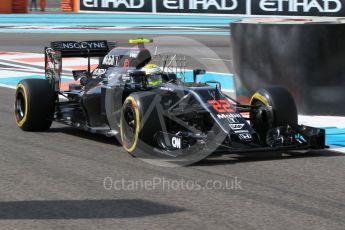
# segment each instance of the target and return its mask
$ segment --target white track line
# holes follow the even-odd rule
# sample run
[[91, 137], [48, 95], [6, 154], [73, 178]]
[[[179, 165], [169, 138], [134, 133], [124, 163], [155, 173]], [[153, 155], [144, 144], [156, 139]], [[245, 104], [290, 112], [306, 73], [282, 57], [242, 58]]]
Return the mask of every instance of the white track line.
[[17, 89], [15, 88], [17, 87], [8, 85], [2, 84], [0, 84], [0, 87], [8, 88], [13, 89]]
[[204, 60], [218, 61], [232, 62], [232, 60], [222, 59], [208, 58], [198, 58]]
[[329, 150], [336, 152], [345, 154], [345, 147], [338, 146], [334, 145], [330, 145], [330, 149]]
[[[19, 61], [9, 60], [13, 62], [17, 62], [19, 64], [7, 63], [9, 62], [3, 62], [0, 58], [0, 64], [9, 66], [13, 67], [17, 67], [17, 68], [29, 70], [36, 71], [42, 71], [42, 69], [33, 67], [29, 67], [21, 65], [18, 65], [21, 63], [26, 64], [30, 64], [32, 63], [24, 62], [18, 62]], [[44, 66], [43, 64], [42, 68]]]
[[299, 123], [310, 126], [323, 127], [330, 127], [345, 128], [345, 117], [333, 116], [310, 116], [300, 115], [299, 118]]

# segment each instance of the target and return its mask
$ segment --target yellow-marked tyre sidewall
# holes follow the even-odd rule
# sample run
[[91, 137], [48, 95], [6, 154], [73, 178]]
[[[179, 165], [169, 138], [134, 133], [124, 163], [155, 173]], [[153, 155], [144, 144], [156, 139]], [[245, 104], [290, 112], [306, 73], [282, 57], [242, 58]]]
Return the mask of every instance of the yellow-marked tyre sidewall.
[[250, 103], [251, 104], [253, 104], [253, 102], [257, 101], [261, 101], [259, 102], [263, 103], [263, 105], [268, 106], [270, 106], [270, 104], [267, 98], [258, 92], [256, 92], [252, 97]]
[[136, 101], [132, 96], [128, 96], [130, 97], [127, 97], [124, 103], [124, 107], [129, 101], [131, 103], [135, 112], [135, 117], [136, 123], [134, 140], [133, 145], [132, 143], [129, 147], [125, 142], [124, 137], [124, 132], [123, 128], [124, 124], [123, 125], [124, 120], [123, 113], [123, 108], [121, 114], [120, 126], [120, 130], [122, 145], [127, 152], [132, 154], [137, 148], [138, 143], [139, 139], [140, 129], [140, 114], [138, 106]]
[[[19, 82], [17, 86], [15, 102], [15, 117], [17, 125], [24, 131], [30, 131], [34, 132], [39, 131], [45, 131], [50, 128], [54, 118], [55, 104], [55, 98], [56, 94], [47, 80], [43, 79], [26, 79]], [[18, 105], [22, 108], [19, 109]], [[22, 93], [22, 96], [18, 95]]]
[[19, 83], [16, 89], [16, 97], [18, 92], [20, 89], [23, 93], [23, 95], [25, 103], [25, 113], [22, 119], [18, 121], [16, 114], [15, 115], [17, 125], [21, 128], [23, 127], [28, 119], [29, 109], [28, 97], [27, 90], [26, 90], [24, 85]]

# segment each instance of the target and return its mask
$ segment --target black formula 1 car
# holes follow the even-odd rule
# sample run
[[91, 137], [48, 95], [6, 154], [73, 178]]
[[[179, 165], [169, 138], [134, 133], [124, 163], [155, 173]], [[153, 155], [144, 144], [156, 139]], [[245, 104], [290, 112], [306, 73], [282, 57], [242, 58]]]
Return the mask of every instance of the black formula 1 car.
[[[325, 148], [325, 130], [299, 125], [296, 106], [292, 96], [287, 90], [281, 87], [270, 87], [258, 90], [252, 97], [250, 105], [240, 104], [222, 92], [220, 84], [216, 81], [202, 83], [196, 82], [184, 82], [173, 72], [165, 70], [161, 71], [162, 83], [157, 85], [150, 85], [142, 68], [153, 60], [151, 54], [144, 44], [149, 40], [139, 39], [130, 41], [139, 45], [134, 48], [120, 48], [114, 43], [103, 41], [88, 41], [84, 42], [64, 41], [52, 42], [51, 47], [45, 47], [46, 79], [29, 79], [21, 81], [17, 86], [15, 98], [15, 116], [18, 126], [25, 131], [44, 131], [49, 129], [53, 121], [63, 123], [85, 131], [117, 137], [125, 150], [135, 156], [150, 160], [157, 159], [185, 165], [193, 163], [212, 155], [222, 154], [276, 151], [282, 152]], [[73, 77], [80, 84], [71, 84], [68, 91], [61, 91], [62, 58], [83, 57], [89, 60], [88, 71], [73, 71]], [[99, 66], [94, 70], [90, 71], [90, 58], [99, 58]], [[197, 74], [203, 74], [204, 70], [193, 70], [195, 80]]]

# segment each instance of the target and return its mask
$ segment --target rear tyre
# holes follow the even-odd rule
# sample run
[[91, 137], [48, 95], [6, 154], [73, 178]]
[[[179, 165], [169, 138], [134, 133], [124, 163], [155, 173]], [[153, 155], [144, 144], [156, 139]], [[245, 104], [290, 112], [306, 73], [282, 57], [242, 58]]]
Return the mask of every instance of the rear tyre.
[[251, 105], [257, 106], [257, 109], [252, 111], [250, 115], [251, 121], [254, 128], [259, 134], [262, 140], [266, 140], [266, 135], [268, 131], [272, 128], [281, 126], [294, 125], [298, 125], [298, 114], [296, 105], [294, 100], [290, 92], [286, 89], [282, 87], [276, 86], [272, 86], [274, 87], [269, 87], [258, 90], [251, 98]]
[[27, 79], [19, 82], [16, 89], [15, 98], [15, 117], [18, 127], [25, 131], [44, 131], [48, 130], [51, 126], [53, 120], [55, 103], [55, 94], [47, 80], [41, 79]]

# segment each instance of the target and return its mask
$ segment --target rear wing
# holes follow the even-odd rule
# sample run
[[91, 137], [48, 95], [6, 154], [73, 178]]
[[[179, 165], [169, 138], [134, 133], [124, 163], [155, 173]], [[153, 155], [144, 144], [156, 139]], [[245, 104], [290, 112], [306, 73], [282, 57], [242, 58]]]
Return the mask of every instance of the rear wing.
[[51, 47], [49, 47], [55, 51], [61, 52], [61, 57], [102, 57], [106, 55], [111, 49], [115, 48], [116, 44], [115, 42], [109, 42], [105, 40], [101, 40], [97, 41], [85, 41], [81, 42], [71, 41], [55, 41], [51, 43]]
[[109, 42], [105, 40], [97, 40], [93, 41], [85, 41], [81, 42], [71, 41], [57, 41], [51, 42], [51, 46], [45, 48], [45, 75], [47, 80], [51, 83], [52, 87], [56, 92], [60, 90], [62, 67], [62, 58], [74, 58], [79, 57], [88, 58], [88, 70], [90, 73], [90, 58], [95, 57], [103, 58], [105, 56], [109, 53], [109, 51], [116, 47], [116, 42]]

